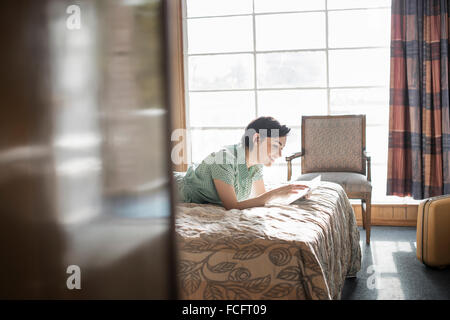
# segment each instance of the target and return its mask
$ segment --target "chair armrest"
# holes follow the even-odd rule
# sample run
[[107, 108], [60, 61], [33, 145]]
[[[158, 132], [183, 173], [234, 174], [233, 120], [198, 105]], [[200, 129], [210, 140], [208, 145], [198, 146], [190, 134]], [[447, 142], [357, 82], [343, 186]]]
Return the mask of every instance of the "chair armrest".
[[301, 152], [297, 152], [292, 155], [285, 158], [287, 162], [288, 171], [287, 176], [287, 181], [290, 181], [292, 174], [292, 160], [296, 158], [302, 157], [303, 155], [303, 153]]
[[297, 152], [290, 156], [288, 156], [285, 158], [287, 162], [289, 162], [296, 158], [304, 156], [303, 155], [303, 153], [301, 152]]
[[371, 181], [371, 158], [366, 151], [363, 151], [363, 155], [365, 159], [367, 162], [367, 177], [368, 181]]

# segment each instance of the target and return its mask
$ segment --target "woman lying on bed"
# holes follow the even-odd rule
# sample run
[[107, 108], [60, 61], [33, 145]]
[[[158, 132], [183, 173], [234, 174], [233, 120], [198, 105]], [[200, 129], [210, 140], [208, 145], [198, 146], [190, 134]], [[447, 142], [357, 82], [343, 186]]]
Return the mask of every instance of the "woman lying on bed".
[[[251, 122], [247, 127], [240, 143], [224, 147], [220, 150], [209, 155], [197, 166], [191, 165], [185, 175], [176, 177], [180, 199], [183, 202], [220, 204], [227, 209], [242, 209], [263, 206], [272, 199], [279, 197], [285, 197], [307, 187], [303, 185], [286, 185], [269, 191], [265, 190], [262, 172], [263, 166], [271, 166], [275, 160], [281, 156], [282, 151], [286, 144], [287, 136], [290, 129], [271, 117], [259, 117]], [[251, 192], [253, 188], [253, 197], [249, 199]]]

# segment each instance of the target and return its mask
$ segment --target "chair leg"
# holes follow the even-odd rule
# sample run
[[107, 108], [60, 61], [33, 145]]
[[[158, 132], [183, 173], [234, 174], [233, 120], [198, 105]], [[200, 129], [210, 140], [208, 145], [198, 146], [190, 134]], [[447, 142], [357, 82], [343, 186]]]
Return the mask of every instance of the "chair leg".
[[363, 229], [366, 229], [366, 204], [364, 199], [361, 200], [361, 205], [362, 217]]
[[366, 243], [369, 244], [370, 244], [370, 240], [371, 224], [371, 196], [370, 194], [368, 198], [366, 198]]

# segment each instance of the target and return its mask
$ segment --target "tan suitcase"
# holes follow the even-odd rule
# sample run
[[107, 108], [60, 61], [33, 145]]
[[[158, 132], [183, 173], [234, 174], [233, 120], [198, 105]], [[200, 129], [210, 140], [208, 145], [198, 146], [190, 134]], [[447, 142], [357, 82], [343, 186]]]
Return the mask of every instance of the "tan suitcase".
[[450, 265], [450, 195], [445, 195], [443, 196], [433, 197], [421, 202], [418, 209], [417, 230], [417, 258], [429, 267], [442, 267]]

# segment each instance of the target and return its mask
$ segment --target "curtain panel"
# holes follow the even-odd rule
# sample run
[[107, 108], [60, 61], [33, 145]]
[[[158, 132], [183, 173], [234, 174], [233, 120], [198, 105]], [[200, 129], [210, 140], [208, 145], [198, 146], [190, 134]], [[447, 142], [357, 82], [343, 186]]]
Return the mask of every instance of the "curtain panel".
[[404, 196], [412, 196], [415, 200], [450, 193], [450, 137], [448, 48], [449, 44], [449, 9], [448, 0], [392, 0], [391, 31], [390, 88], [390, 110], [389, 133], [387, 195]]

